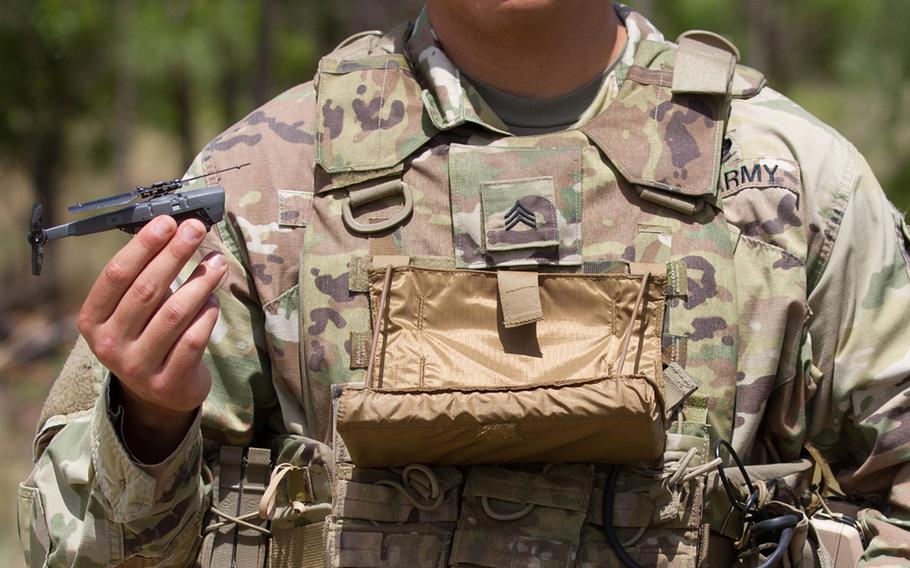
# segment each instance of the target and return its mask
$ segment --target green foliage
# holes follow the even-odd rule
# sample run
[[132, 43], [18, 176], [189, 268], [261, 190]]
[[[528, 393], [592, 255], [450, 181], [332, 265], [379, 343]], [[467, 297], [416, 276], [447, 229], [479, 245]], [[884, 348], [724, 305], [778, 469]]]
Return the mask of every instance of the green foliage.
[[[314, 0], [119, 0], [115, 3], [98, 0], [6, 0], [0, 15], [0, 100], [6, 119], [0, 122], [0, 161], [32, 170], [53, 139], [63, 146], [55, 164], [73, 156], [102, 168], [118, 156], [117, 121], [126, 116], [138, 127], [153, 127], [181, 138], [183, 146], [194, 147], [253, 108], [256, 102], [312, 77], [318, 55], [355, 30], [349, 22], [376, 27], [390, 26], [391, 21], [371, 22], [366, 13], [399, 14], [415, 5], [413, 0], [322, 2]], [[797, 101], [844, 131], [869, 157], [895, 201], [910, 202], [906, 162], [910, 161], [910, 136], [905, 132], [910, 104], [910, 5], [903, 0], [877, 0], [863, 3], [822, 0], [787, 2], [783, 0], [638, 0], [631, 3], [645, 10], [671, 39], [686, 29], [699, 28], [722, 32], [740, 47], [745, 62], [762, 67], [777, 89], [796, 95]], [[864, 100], [871, 108], [853, 112]]]
[[0, 85], [0, 103], [8, 119], [0, 123], [0, 144], [6, 161], [27, 161], [36, 150], [35, 145], [38, 133], [60, 129], [59, 122], [69, 116], [91, 112], [110, 99], [109, 68], [110, 58], [105, 52], [105, 41], [102, 32], [110, 23], [109, 11], [99, 2], [67, 2], [63, 0], [11, 0], [5, 3], [0, 22], [0, 57], [3, 61]]

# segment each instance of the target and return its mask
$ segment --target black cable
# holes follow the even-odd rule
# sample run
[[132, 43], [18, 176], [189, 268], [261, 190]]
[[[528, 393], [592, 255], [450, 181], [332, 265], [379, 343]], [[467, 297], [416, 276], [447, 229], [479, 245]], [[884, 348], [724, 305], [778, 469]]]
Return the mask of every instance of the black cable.
[[[742, 461], [729, 442], [723, 439], [718, 439], [715, 444], [714, 449], [715, 458], [721, 458], [721, 448], [725, 447], [741, 473], [744, 482], [750, 495], [757, 491], [749, 475], [744, 466]], [[735, 496], [731, 485], [724, 471], [723, 465], [721, 463], [717, 469], [721, 481], [731, 505], [739, 509], [742, 513], [746, 512], [745, 504], [740, 502]]]
[[[642, 568], [639, 564], [629, 555], [619, 540], [613, 525], [613, 511], [618, 479], [622, 469], [621, 465], [612, 465], [609, 469], [604, 490], [603, 503], [603, 520], [606, 537], [610, 546], [621, 563], [627, 568]], [[779, 564], [791, 541], [798, 519], [797, 515], [783, 515], [754, 523], [750, 531], [759, 534], [777, 530], [781, 530], [777, 545], [772, 554], [756, 568], [771, 568]], [[721, 480], [732, 505], [748, 516], [752, 511], [758, 499], [758, 493], [739, 457], [728, 442], [720, 439], [715, 445], [715, 456], [720, 457], [721, 448], [726, 447], [742, 474], [746, 485], [751, 493], [745, 502], [740, 502], [735, 498], [729, 481], [724, 474], [722, 465], [718, 466]]]
[[758, 535], [762, 534], [766, 532], [795, 527], [799, 521], [799, 517], [792, 514], [788, 514], [780, 516], [774, 517], [754, 523], [750, 528], [750, 533]]
[[613, 524], [613, 513], [615, 496], [617, 483], [622, 466], [616, 465], [612, 465], [609, 470], [604, 491], [603, 504], [603, 521], [607, 539], [611, 547], [618, 558], [626, 568], [641, 568], [640, 565], [631, 558], [622, 545], [617, 536]]
[[778, 565], [781, 561], [784, 554], [787, 550], [792, 539], [794, 530], [792, 526], [788, 526], [782, 530], [777, 546], [772, 554], [762, 563], [755, 568], [770, 568]]

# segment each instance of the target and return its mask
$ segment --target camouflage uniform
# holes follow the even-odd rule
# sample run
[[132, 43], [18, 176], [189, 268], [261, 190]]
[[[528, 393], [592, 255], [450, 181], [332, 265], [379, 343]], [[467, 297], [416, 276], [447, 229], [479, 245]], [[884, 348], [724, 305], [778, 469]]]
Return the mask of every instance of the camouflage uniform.
[[[630, 35], [620, 63], [608, 78], [602, 111], [574, 129], [541, 136], [514, 137], [439, 49], [424, 13], [413, 28], [361, 39], [321, 60], [318, 81], [291, 89], [212, 140], [192, 166], [190, 176], [249, 161], [253, 166], [206, 182], [225, 185], [228, 213], [203, 246], [227, 256], [231, 275], [218, 293], [222, 310], [206, 358], [214, 379], [211, 393], [181, 447], [160, 465], [139, 465], [118, 440], [116, 411], [109, 406], [106, 372], [78, 345], [49, 401], [36, 438], [34, 471], [19, 489], [20, 532], [30, 565], [108, 566], [131, 560], [142, 566], [188, 565], [197, 554], [213, 486], [207, 474], [222, 445], [271, 447], [274, 460], [306, 466], [313, 479], [309, 503], [291, 525], [318, 525], [332, 566], [459, 565], [617, 565], [602, 536], [603, 471], [589, 466], [558, 466], [541, 475], [521, 468], [435, 468], [446, 502], [431, 511], [412, 506], [376, 482], [398, 474], [352, 467], [332, 429], [333, 385], [363, 381], [370, 343], [370, 258], [406, 255], [413, 267], [486, 268], [511, 265], [591, 274], [634, 271], [639, 264], [666, 267], [667, 319], [661, 336], [663, 361], [700, 385], [667, 435], [667, 463], [694, 447], [695, 465], [709, 460], [707, 442], [726, 437], [749, 464], [796, 464], [770, 473], [800, 471], [803, 446], [809, 441], [827, 458], [845, 492], [870, 499], [860, 518], [872, 537], [863, 566], [898, 566], [910, 561], [910, 427], [907, 420], [910, 332], [904, 317], [910, 296], [910, 235], [901, 214], [888, 203], [862, 156], [837, 133], [767, 86], [758, 72], [738, 65], [731, 77], [686, 86], [679, 52], [639, 15], [618, 7]], [[629, 534], [649, 526], [630, 551], [642, 563], [689, 567], [704, 556], [705, 522], [718, 532], [727, 509], [716, 483], [706, 495], [702, 478], [663, 497], [631, 476], [623, 483], [615, 523]], [[342, 217], [348, 195], [390, 179], [405, 182], [413, 197], [413, 211], [406, 224], [369, 236], [346, 230]], [[520, 504], [534, 494], [534, 513], [507, 530], [478, 512], [487, 498]], [[369, 225], [395, 215], [397, 201], [386, 194], [357, 208], [356, 221]], [[534, 212], [534, 229], [517, 238], [503, 226], [514, 203]], [[521, 498], [509, 497], [516, 485], [527, 489]]]

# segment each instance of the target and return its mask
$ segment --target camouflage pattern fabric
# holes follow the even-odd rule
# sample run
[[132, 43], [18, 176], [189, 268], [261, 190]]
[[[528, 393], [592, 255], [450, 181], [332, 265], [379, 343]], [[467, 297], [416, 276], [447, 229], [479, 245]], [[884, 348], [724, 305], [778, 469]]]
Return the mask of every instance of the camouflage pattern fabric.
[[[724, 436], [750, 464], [798, 461], [804, 442], [810, 441], [827, 457], [846, 492], [869, 500], [860, 518], [873, 537], [861, 566], [902, 566], [910, 560], [910, 389], [910, 331], [905, 316], [910, 297], [908, 227], [886, 199], [866, 163], [850, 143], [763, 83], [759, 73], [740, 67], [733, 78], [729, 120], [722, 101], [693, 95], [670, 97], [675, 48], [639, 15], [617, 6], [630, 38], [598, 109], [573, 129], [544, 136], [514, 137], [441, 51], [424, 11], [409, 37], [404, 29], [323, 61], [319, 81], [292, 88], [218, 136], [205, 148], [187, 174], [203, 174], [238, 163], [253, 162], [249, 168], [196, 182], [225, 186], [228, 213], [200, 251], [221, 250], [229, 260], [230, 277], [218, 293], [222, 312], [206, 356], [215, 384], [193, 427], [177, 451], [161, 464], [136, 464], [119, 440], [103, 377], [85, 377], [104, 386], [92, 413], [52, 415], [38, 427], [43, 450], [18, 494], [20, 533], [29, 565], [114, 566], [128, 561], [147, 566], [189, 565], [196, 555], [211, 490], [205, 472], [223, 445], [270, 445], [279, 462], [291, 461], [314, 472], [313, 504], [334, 502], [325, 526], [330, 565], [444, 565], [448, 562], [566, 561], [560, 565], [617, 566], [595, 514], [603, 482], [602, 471], [572, 472], [590, 499], [546, 501], [520, 523], [521, 530], [468, 546], [464, 539], [479, 498], [513, 499], [483, 474], [434, 469], [443, 498], [432, 512], [413, 506], [379, 480], [393, 480], [395, 473], [353, 467], [332, 435], [332, 385], [363, 381], [364, 371], [354, 362], [355, 347], [370, 330], [369, 303], [357, 276], [377, 250], [407, 255], [413, 263], [500, 262], [481, 251], [485, 235], [458, 213], [483, 209], [479, 190], [458, 209], [457, 174], [449, 170], [459, 152], [475, 149], [469, 160], [481, 160], [488, 154], [559, 148], [577, 162], [561, 161], [552, 185], [526, 182], [514, 201], [538, 216], [528, 194], [552, 200], [539, 219], [542, 227], [555, 210], [559, 246], [582, 261], [563, 264], [558, 270], [604, 272], [641, 263], [665, 263], [669, 280], [665, 361], [679, 364], [701, 387], [686, 403], [671, 458], [694, 447], [700, 464], [711, 441]], [[701, 523], [701, 479], [679, 494], [638, 488], [629, 480], [628, 505], [619, 517], [624, 539], [651, 525], [630, 552], [643, 563], [670, 566], [676, 550], [693, 564]], [[405, 225], [371, 238], [349, 232], [340, 219], [346, 188], [367, 185], [396, 175], [412, 188], [415, 209]], [[689, 216], [642, 198], [642, 188], [704, 205]], [[400, 205], [392, 198], [357, 209], [359, 220], [386, 218]], [[515, 181], [505, 162], [476, 183]], [[313, 505], [298, 523], [322, 522], [326, 510]], [[708, 505], [705, 519], [718, 528], [724, 512]], [[496, 203], [489, 220], [498, 223], [504, 204]], [[530, 482], [546, 485], [547, 472], [539, 472]], [[520, 253], [527, 262], [542, 250]], [[531, 242], [550, 243], [549, 233]]]

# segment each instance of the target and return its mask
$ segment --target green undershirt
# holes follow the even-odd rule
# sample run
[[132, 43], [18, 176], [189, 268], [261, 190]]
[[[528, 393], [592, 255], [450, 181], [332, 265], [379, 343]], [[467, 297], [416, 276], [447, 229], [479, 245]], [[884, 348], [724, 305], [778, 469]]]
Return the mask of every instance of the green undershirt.
[[522, 135], [532, 135], [564, 130], [580, 124], [599, 112], [604, 105], [607, 92], [605, 86], [606, 80], [616, 67], [618, 60], [612, 63], [600, 74], [590, 81], [566, 94], [550, 98], [529, 98], [512, 95], [474, 78], [464, 76], [490, 107], [508, 127], [513, 134]]

